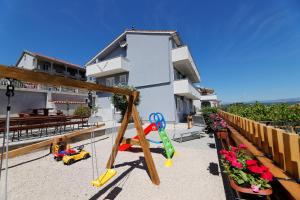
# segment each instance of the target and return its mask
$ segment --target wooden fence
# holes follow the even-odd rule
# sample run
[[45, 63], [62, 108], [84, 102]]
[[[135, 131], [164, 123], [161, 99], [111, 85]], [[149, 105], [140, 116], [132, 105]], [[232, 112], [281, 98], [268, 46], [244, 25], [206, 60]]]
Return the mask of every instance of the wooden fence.
[[229, 113], [222, 111], [218, 111], [221, 116], [228, 124], [236, 129], [246, 138], [254, 145], [259, 149], [266, 154], [271, 154], [274, 162], [278, 166], [289, 175], [294, 178], [300, 178], [300, 136], [294, 133], [289, 133], [277, 128], [270, 126], [251, 120]]

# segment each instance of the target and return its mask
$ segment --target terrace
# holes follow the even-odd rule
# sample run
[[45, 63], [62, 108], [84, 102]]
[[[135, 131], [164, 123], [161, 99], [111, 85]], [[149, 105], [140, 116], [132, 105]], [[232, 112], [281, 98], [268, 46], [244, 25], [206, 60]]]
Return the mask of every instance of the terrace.
[[[300, 187], [298, 183], [300, 167], [299, 136], [234, 115], [219, 110], [219, 114], [229, 125], [225, 131], [224, 137], [219, 135], [217, 130], [214, 137], [211, 128], [205, 133], [203, 124], [196, 130], [187, 129], [187, 124], [167, 125], [164, 129], [167, 137], [175, 140], [170, 140], [177, 154], [172, 157], [173, 165], [168, 168], [164, 165], [170, 158], [163, 153], [166, 146], [163, 139], [160, 135], [161, 128], [155, 117], [155, 126], [159, 126], [158, 134], [152, 127], [153, 132], [146, 137], [147, 123], [142, 126], [134, 102], [137, 97], [138, 93], [123, 89], [76, 81], [38, 72], [32, 72], [0, 66], [0, 73], [4, 77], [41, 84], [58, 85], [62, 87], [75, 87], [79, 89], [89, 89], [95, 91], [111, 92], [128, 96], [128, 108], [122, 123], [116, 125], [115, 121], [102, 123], [100, 119], [90, 118], [90, 121], [80, 118], [83, 130], [66, 130], [62, 135], [50, 137], [36, 143], [14, 149], [3, 154], [8, 156], [8, 168], [1, 175], [1, 189], [5, 188], [5, 172], [9, 172], [9, 181], [6, 195], [11, 199], [39, 199], [45, 196], [50, 199], [174, 199], [232, 199], [236, 198], [245, 199], [300, 199]], [[254, 192], [247, 194], [232, 186], [229, 178], [223, 172], [218, 151], [231, 145], [237, 146], [243, 143], [247, 148], [248, 154], [253, 156], [259, 162], [269, 168], [274, 177], [274, 181], [270, 183], [273, 188], [273, 194], [261, 197], [260, 193]], [[70, 166], [66, 166], [53, 160], [53, 155], [49, 153], [49, 146], [53, 147], [58, 139], [64, 139], [74, 147], [85, 144], [85, 150], [91, 152], [92, 158], [79, 161]], [[62, 128], [70, 122], [67, 117], [50, 117], [35, 124], [47, 129], [51, 125], [55, 133], [56, 125]], [[117, 175], [110, 177], [107, 183], [99, 188], [90, 186], [91, 181], [108, 168], [117, 171]], [[18, 119], [16, 124], [12, 117], [10, 128], [13, 135], [14, 128], [26, 127], [27, 133], [35, 118]], [[118, 147], [124, 144], [135, 145], [128, 151], [118, 151]], [[177, 139], [177, 135], [186, 135], [182, 141]], [[134, 123], [128, 123], [132, 115]], [[140, 136], [138, 140], [131, 137], [136, 135]], [[92, 119], [93, 119], [101, 125], [95, 125]], [[186, 134], [194, 131], [200, 134]], [[82, 125], [88, 122], [89, 128]], [[2, 125], [4, 133], [4, 123], [2, 119]], [[160, 119], [159, 124], [164, 124]], [[20, 126], [21, 121], [25, 123]], [[36, 129], [41, 127], [32, 127]]]

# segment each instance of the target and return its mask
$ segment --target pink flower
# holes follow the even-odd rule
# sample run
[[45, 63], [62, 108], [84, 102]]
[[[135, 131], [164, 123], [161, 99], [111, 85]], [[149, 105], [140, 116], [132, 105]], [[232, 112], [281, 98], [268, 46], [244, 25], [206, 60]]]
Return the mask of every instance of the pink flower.
[[243, 167], [244, 166], [240, 163], [239, 163], [236, 159], [232, 161], [231, 164], [233, 166], [239, 169], [242, 169]]
[[253, 192], [258, 193], [259, 191], [259, 187], [255, 185], [251, 185], [251, 188]]
[[261, 173], [261, 178], [262, 178], [268, 181], [272, 181], [273, 179], [273, 175], [268, 171], [264, 172], [262, 175]]
[[248, 147], [244, 144], [240, 144], [239, 147], [241, 149], [246, 149]]
[[228, 153], [228, 151], [224, 149], [223, 149], [218, 152], [223, 155], [229, 154]]

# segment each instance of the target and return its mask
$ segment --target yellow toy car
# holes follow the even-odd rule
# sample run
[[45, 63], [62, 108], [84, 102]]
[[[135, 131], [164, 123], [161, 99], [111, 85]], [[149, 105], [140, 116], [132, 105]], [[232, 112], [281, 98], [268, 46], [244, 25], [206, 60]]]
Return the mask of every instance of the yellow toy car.
[[69, 165], [73, 164], [75, 162], [80, 160], [89, 158], [90, 156], [90, 155], [87, 151], [83, 150], [83, 145], [78, 147], [76, 152], [70, 153], [63, 156], [63, 160], [62, 158], [64, 164]]

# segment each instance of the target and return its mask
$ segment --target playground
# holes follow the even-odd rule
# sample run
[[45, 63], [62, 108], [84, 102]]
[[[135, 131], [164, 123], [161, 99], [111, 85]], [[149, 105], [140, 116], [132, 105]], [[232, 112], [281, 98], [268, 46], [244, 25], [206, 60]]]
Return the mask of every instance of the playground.
[[[3, 140], [3, 145], [1, 157], [1, 164], [5, 163], [5, 169], [1, 176], [1, 188], [3, 188], [4, 199], [116, 199], [200, 199], [225, 199], [223, 185], [219, 170], [216, 146], [213, 139], [203, 132], [204, 126], [198, 130], [191, 130], [184, 126], [172, 129], [166, 122], [162, 113], [158, 112], [149, 113], [149, 123], [142, 125], [137, 108], [135, 104], [139, 97], [139, 92], [123, 88], [111, 87], [64, 78], [39, 72], [35, 72], [4, 66], [0, 66], [1, 75], [9, 79], [73, 87], [88, 90], [87, 104], [92, 111], [93, 105], [92, 91], [102, 91], [126, 96], [127, 100], [126, 112], [119, 127], [110, 130], [101, 135], [95, 135], [95, 129], [105, 126], [92, 112], [87, 122], [90, 127], [57, 136], [47, 140], [10, 151], [8, 152], [10, 120], [10, 100], [14, 95], [14, 86], [10, 80], [6, 94], [8, 99], [6, 125]], [[183, 142], [184, 131], [189, 133], [188, 140]], [[176, 132], [180, 135], [180, 139], [176, 141]], [[132, 118], [134, 123], [129, 123]], [[132, 124], [136, 128], [130, 128]]]
[[[177, 153], [173, 158], [173, 167], [164, 167], [166, 159], [162, 154], [162, 144], [155, 144], [151, 143], [150, 148], [160, 179], [160, 185], [156, 185], [152, 184], [147, 173], [143, 154], [140, 147], [132, 148], [131, 152], [127, 151], [119, 152], [115, 162], [114, 168], [118, 173], [103, 186], [99, 188], [91, 186], [91, 180], [93, 180], [91, 158], [77, 162], [69, 166], [65, 165], [61, 162], [54, 161], [53, 156], [49, 154], [49, 150], [44, 150], [35, 152], [15, 158], [9, 159], [9, 165], [8, 198], [13, 199], [113, 199], [201, 199], [225, 199], [222, 179], [221, 175], [216, 174], [211, 171], [218, 170], [210, 168], [218, 163], [216, 150], [214, 147], [214, 138], [210, 138], [205, 133], [201, 138], [190, 140], [182, 143], [171, 141]], [[109, 156], [116, 133], [108, 133], [105, 135], [94, 138], [97, 152], [97, 168], [100, 175], [105, 170], [106, 162]], [[74, 146], [85, 144], [85, 150], [92, 152], [90, 140], [85, 140], [71, 145]], [[155, 131], [150, 133], [147, 137], [153, 140], [160, 140], [159, 133]], [[136, 129], [128, 129], [125, 134], [128, 138], [136, 135]], [[166, 131], [171, 139], [174, 130], [167, 128]], [[185, 126], [175, 128], [182, 131], [187, 130]], [[144, 124], [144, 129], [149, 124]]]

